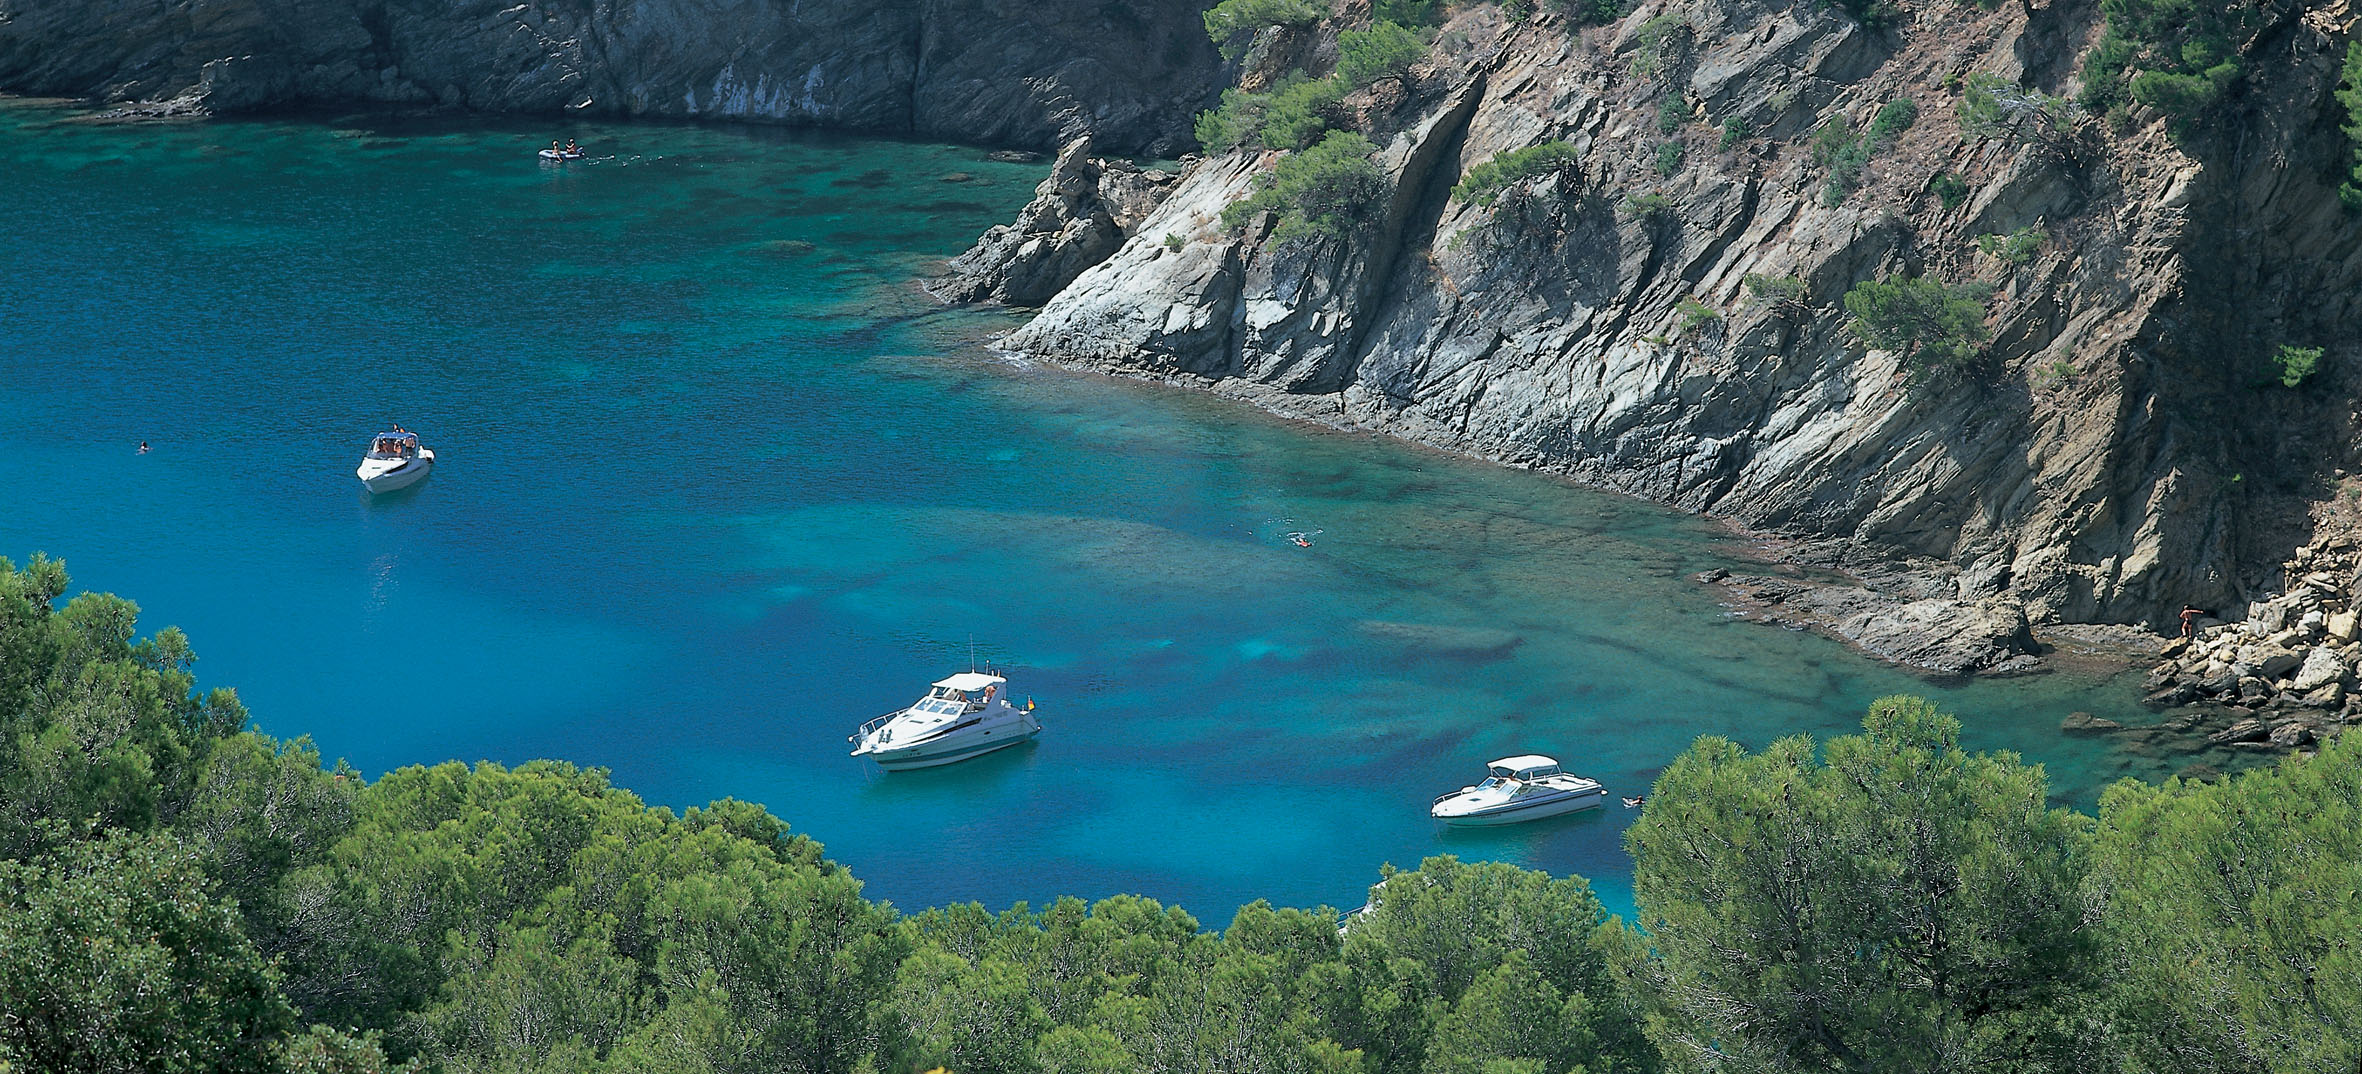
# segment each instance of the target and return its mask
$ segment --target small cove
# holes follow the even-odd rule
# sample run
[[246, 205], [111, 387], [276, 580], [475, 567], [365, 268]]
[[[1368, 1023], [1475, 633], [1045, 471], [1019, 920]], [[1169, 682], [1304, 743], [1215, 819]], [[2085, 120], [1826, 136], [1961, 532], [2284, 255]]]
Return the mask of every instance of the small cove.
[[[0, 106], [0, 260], [13, 284], [0, 294], [0, 555], [65, 557], [79, 584], [139, 600], [146, 630], [178, 624], [192, 635], [202, 684], [236, 686], [266, 733], [305, 735], [372, 775], [403, 764], [552, 757], [611, 768], [619, 785], [676, 808], [727, 796], [763, 802], [901, 907], [1141, 892], [1222, 923], [1242, 901], [1352, 904], [1382, 864], [1447, 852], [1590, 876], [1613, 908], [1629, 904], [1620, 808], [1493, 833], [1441, 832], [1423, 808], [1503, 753], [1548, 752], [1628, 795], [1701, 733], [1758, 746], [1785, 733], [1844, 734], [1877, 695], [1926, 692], [1962, 717], [1971, 746], [2013, 749], [2047, 765], [2059, 800], [2088, 806], [2108, 781], [2173, 769], [2058, 730], [2070, 710], [2146, 724], [2130, 683], [2068, 672], [1939, 688], [1810, 635], [1733, 622], [1689, 574], [1731, 564], [1726, 536], [1699, 520], [1518, 471], [1280, 420], [1191, 393], [1002, 361], [981, 345], [1006, 314], [935, 309], [911, 280], [1023, 205], [1047, 165], [1000, 163], [973, 149], [766, 129], [351, 119], [93, 126], [51, 106]], [[969, 659], [970, 643], [1042, 706], [1040, 742], [943, 771], [882, 775], [845, 757], [844, 735]], [[424, 432], [444, 464], [419, 488], [370, 500], [350, 476], [367, 434], [394, 420]], [[581, 138], [596, 163], [542, 167], [531, 151], [552, 136]]]

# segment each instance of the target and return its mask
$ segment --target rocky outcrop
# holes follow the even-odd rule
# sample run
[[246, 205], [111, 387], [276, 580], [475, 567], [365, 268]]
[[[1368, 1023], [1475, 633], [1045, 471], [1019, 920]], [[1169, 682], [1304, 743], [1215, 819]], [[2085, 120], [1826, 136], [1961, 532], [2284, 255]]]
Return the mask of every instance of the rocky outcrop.
[[1068, 286], [1081, 272], [1112, 255], [1162, 197], [1164, 189], [1177, 178], [1173, 173], [1143, 169], [1126, 161], [1095, 159], [1090, 138], [1071, 141], [1059, 154], [1050, 176], [1036, 188], [1036, 195], [1012, 224], [992, 227], [972, 249], [950, 263], [947, 275], [929, 285], [936, 295], [950, 302], [969, 302], [992, 299], [1016, 306], [1038, 306]]
[[1189, 146], [1190, 119], [1215, 94], [1221, 66], [1199, 23], [1206, 1], [1128, 5], [1086, 0], [798, 0], [171, 0], [0, 0], [0, 90], [128, 103], [150, 110], [240, 111], [316, 103], [428, 104], [490, 111], [742, 119], [828, 126], [1048, 150], [1086, 133], [1115, 152], [1169, 155]]
[[[1970, 137], [1952, 117], [1970, 74], [2072, 95], [2078, 55], [2098, 31], [2098, 5], [1920, 7], [1900, 31], [1870, 31], [1834, 7], [1749, 0], [1657, 0], [1609, 27], [1576, 28], [1549, 16], [1512, 24], [1491, 4], [1461, 6], [1398, 106], [1351, 100], [1396, 184], [1387, 224], [1356, 240], [1290, 250], [1269, 243], [1267, 223], [1226, 228], [1220, 210], [1249, 191], [1277, 154], [1241, 152], [1197, 161], [1125, 244], [1046, 303], [1004, 346], [1028, 356], [1201, 385], [1282, 410], [1581, 478], [1767, 532], [1818, 539], [1913, 566], [1930, 588], [1855, 623], [1863, 646], [1913, 660], [1910, 639], [1972, 614], [1994, 644], [1978, 658], [1927, 650], [1924, 664], [2000, 665], [2017, 649], [2015, 621], [2165, 624], [2183, 599], [2239, 607], [2268, 590], [2270, 566], [2307, 533], [2306, 491], [2332, 467], [2362, 468], [2347, 378], [2362, 295], [2362, 232], [2339, 216], [2332, 185], [2347, 147], [2327, 109], [2346, 35], [2339, 20], [2290, 17], [2256, 39], [2225, 136], [2174, 145], [2158, 116], [2136, 114], [2125, 131], [2085, 116], [2064, 140]], [[1966, 379], [1914, 379], [1904, 354], [1865, 348], [1846, 327], [1845, 292], [1866, 279], [1918, 275], [1990, 283], [1988, 369]], [[1810, 149], [1811, 133], [1833, 124], [1860, 131], [1883, 106], [1910, 99], [1919, 119], [1874, 155], [1849, 190]], [[1496, 155], [1553, 139], [1572, 146], [1574, 166], [1511, 188], [1490, 208], [1451, 195], [1454, 180]], [[2323, 381], [2295, 394], [2256, 375], [2277, 341], [2326, 345]], [[1749, 286], [1749, 277], [1796, 280], [1787, 298]], [[2034, 240], [2015, 252], [1978, 238], [2016, 233]]]
[[2362, 722], [2362, 696], [2355, 693], [2362, 666], [2362, 613], [2362, 545], [2342, 534], [2300, 549], [2283, 566], [2287, 592], [2254, 603], [2242, 621], [2208, 626], [2191, 638], [2172, 640], [2160, 650], [2164, 660], [2149, 672], [2147, 702], [2158, 707], [2195, 706], [2198, 710], [2223, 712], [2230, 723], [2208, 732], [2206, 740], [2216, 745], [2290, 749], [2339, 733], [2348, 724]]

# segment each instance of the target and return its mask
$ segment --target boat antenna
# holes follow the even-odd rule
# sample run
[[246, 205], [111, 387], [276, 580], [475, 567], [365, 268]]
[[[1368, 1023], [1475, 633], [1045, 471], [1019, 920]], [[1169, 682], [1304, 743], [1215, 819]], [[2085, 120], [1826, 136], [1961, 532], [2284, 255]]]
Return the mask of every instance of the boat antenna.
[[971, 674], [977, 670], [975, 644], [972, 633], [970, 638], [971, 662]]

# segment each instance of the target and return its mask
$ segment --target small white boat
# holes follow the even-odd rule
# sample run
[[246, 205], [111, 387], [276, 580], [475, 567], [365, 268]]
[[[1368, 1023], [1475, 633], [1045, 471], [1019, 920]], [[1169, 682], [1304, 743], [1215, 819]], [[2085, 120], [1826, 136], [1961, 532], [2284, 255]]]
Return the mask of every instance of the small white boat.
[[1607, 797], [1601, 783], [1564, 772], [1553, 758], [1539, 755], [1523, 755], [1495, 760], [1488, 765], [1488, 777], [1480, 783], [1436, 798], [1430, 815], [1454, 826], [1487, 826], [1522, 822], [1601, 806]]
[[583, 153], [578, 149], [570, 150], [548, 149], [542, 149], [537, 152], [540, 159], [547, 162], [555, 162], [577, 160], [583, 158]]
[[435, 459], [434, 452], [419, 445], [417, 434], [405, 431], [378, 433], [355, 473], [370, 493], [386, 492], [409, 486], [426, 477], [431, 470]]
[[865, 722], [848, 741], [855, 744], [852, 757], [870, 757], [886, 770], [901, 770], [949, 764], [1028, 741], [1042, 730], [1029, 702], [1022, 709], [1008, 703], [1004, 677], [968, 671], [934, 683], [928, 694], [908, 707]]

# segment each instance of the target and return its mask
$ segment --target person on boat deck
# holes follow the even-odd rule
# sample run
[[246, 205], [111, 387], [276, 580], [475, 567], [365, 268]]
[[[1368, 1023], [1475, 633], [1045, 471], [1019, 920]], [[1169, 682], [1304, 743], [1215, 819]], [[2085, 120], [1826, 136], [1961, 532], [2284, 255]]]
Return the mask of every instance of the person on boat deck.
[[579, 152], [579, 147], [574, 139], [568, 139], [564, 149], [564, 153], [573, 154]]

